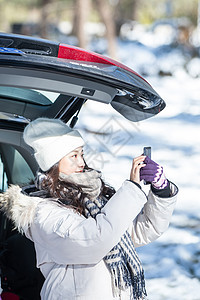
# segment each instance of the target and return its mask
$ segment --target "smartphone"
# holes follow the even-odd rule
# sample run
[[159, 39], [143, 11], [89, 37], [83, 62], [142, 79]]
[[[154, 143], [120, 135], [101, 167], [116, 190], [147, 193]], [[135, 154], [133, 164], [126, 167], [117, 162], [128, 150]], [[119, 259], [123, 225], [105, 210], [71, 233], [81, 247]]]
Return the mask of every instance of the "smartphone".
[[149, 157], [151, 160], [151, 147], [144, 147], [143, 149], [143, 153], [144, 155]]
[[[149, 157], [151, 160], [151, 147], [144, 147], [143, 149], [143, 153], [144, 155]], [[151, 183], [144, 180], [144, 182], [142, 182], [146, 185]]]

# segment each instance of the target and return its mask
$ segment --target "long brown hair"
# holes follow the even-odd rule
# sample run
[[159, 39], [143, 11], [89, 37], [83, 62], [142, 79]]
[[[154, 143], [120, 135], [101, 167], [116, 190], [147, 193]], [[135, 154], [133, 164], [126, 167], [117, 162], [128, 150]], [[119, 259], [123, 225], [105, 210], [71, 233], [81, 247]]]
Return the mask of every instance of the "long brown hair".
[[[40, 172], [41, 176], [41, 180], [37, 178], [37, 187], [42, 190], [46, 191], [48, 196], [58, 200], [62, 204], [69, 207], [73, 208], [79, 213], [84, 215], [84, 203], [83, 201], [85, 197], [91, 198], [89, 197], [91, 196], [83, 192], [82, 187], [73, 183], [59, 180], [59, 168], [57, 163], [50, 169], [46, 172]], [[107, 184], [101, 179], [102, 183], [100, 195], [98, 196], [104, 196], [108, 201], [115, 192], [114, 188]], [[84, 170], [92, 170], [86, 164]]]

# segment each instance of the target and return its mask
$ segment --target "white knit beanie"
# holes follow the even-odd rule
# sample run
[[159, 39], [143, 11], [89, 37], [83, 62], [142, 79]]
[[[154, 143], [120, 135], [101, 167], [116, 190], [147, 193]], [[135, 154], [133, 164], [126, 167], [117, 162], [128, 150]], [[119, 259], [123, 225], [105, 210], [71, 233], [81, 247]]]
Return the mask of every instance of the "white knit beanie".
[[38, 164], [43, 171], [46, 171], [51, 168], [54, 164], [58, 162], [66, 155], [75, 149], [79, 147], [84, 145], [84, 141], [81, 136], [79, 132], [68, 127], [65, 123], [58, 119], [38, 118], [27, 125], [24, 131], [23, 137], [25, 142], [33, 148], [35, 157]]

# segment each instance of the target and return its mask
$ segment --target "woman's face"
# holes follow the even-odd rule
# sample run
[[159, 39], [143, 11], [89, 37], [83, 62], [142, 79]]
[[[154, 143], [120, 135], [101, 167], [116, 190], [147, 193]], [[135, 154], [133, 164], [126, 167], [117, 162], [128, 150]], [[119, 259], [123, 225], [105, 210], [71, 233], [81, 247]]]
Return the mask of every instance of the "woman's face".
[[69, 175], [73, 173], [79, 173], [83, 171], [85, 164], [83, 157], [83, 147], [79, 147], [77, 148], [62, 158], [59, 162], [59, 172], [61, 172], [67, 175]]

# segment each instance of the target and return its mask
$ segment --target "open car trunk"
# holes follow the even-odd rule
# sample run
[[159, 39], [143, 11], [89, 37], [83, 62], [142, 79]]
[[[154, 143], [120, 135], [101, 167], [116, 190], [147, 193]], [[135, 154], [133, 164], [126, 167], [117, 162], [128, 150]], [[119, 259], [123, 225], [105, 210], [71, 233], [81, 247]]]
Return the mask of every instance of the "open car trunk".
[[66, 122], [78, 111], [86, 100], [90, 100], [102, 102], [110, 105], [122, 115], [130, 121], [137, 122], [148, 118], [157, 114], [165, 107], [165, 103], [147, 81], [134, 71], [118, 62], [110, 59], [104, 56], [75, 47], [67, 45], [29, 37], [0, 33], [0, 99], [1, 107], [0, 112], [12, 114], [30, 120], [40, 116], [44, 116], [63, 119]]

